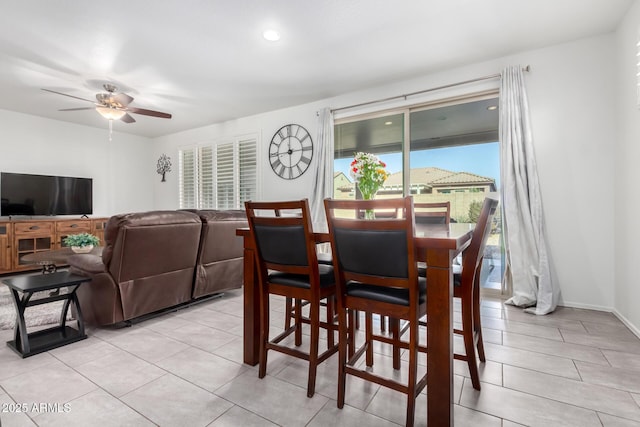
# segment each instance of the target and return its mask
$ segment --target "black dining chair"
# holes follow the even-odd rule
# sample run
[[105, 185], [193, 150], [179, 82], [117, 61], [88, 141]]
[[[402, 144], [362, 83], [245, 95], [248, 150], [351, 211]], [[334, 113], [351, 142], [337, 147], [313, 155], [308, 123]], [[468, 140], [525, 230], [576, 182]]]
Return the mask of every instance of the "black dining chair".
[[[308, 202], [306, 199], [298, 201], [276, 202], [245, 202], [251, 238], [255, 242], [260, 301], [260, 333], [259, 378], [264, 378], [266, 371], [268, 350], [274, 350], [309, 362], [307, 397], [313, 397], [315, 390], [317, 366], [338, 351], [338, 346], [333, 341], [333, 333], [338, 329], [334, 321], [334, 310], [332, 302], [335, 295], [335, 278], [332, 265], [318, 263], [316, 255], [316, 243], [313, 232]], [[270, 315], [270, 295], [279, 295], [296, 301], [293, 318], [294, 325], [285, 325], [285, 330], [275, 338], [269, 339]], [[302, 345], [302, 324], [310, 324], [309, 353], [280, 343], [288, 336], [294, 333], [295, 347]], [[321, 327], [328, 333], [328, 349], [319, 353], [319, 336]], [[328, 300], [326, 320], [322, 321], [320, 317], [321, 300]], [[309, 309], [308, 318], [302, 315], [302, 301], [308, 301]], [[298, 211], [297, 215], [285, 216], [279, 215], [283, 210]]]
[[[491, 224], [497, 208], [498, 200], [486, 197], [484, 200], [478, 220], [474, 229], [470, 243], [462, 253], [461, 268], [454, 265], [453, 271], [454, 287], [454, 298], [459, 298], [461, 302], [462, 329], [454, 329], [454, 333], [462, 335], [465, 349], [465, 354], [454, 353], [454, 359], [466, 361], [467, 363], [473, 387], [477, 390], [481, 389], [478, 370], [477, 357], [481, 362], [485, 362], [485, 357], [481, 325], [480, 306], [480, 280], [484, 249], [491, 231]], [[419, 275], [424, 275], [426, 271], [419, 269]], [[428, 322], [421, 323], [428, 326]]]
[[[440, 202], [414, 202], [414, 217], [416, 225], [425, 224], [440, 224], [447, 227], [450, 223], [450, 201]], [[387, 320], [385, 316], [380, 316], [380, 330], [385, 333], [387, 329]], [[418, 263], [418, 271], [423, 273], [422, 276], [424, 276], [424, 269], [427, 265], [420, 261]], [[392, 324], [392, 328], [398, 326]]]
[[[418, 278], [413, 238], [415, 229], [412, 197], [400, 199], [359, 200], [325, 200], [325, 208], [328, 221], [336, 280], [339, 333], [339, 372], [337, 404], [340, 409], [344, 406], [347, 373], [406, 394], [407, 398], [406, 425], [413, 425], [415, 410], [415, 399], [426, 384], [426, 374], [418, 379], [418, 364], [419, 344], [418, 340], [419, 318], [426, 314], [426, 278]], [[367, 369], [357, 367], [357, 362], [364, 353], [366, 367], [373, 367], [373, 340], [389, 344], [395, 349], [406, 348], [409, 353], [408, 380], [406, 384]], [[391, 337], [373, 334], [372, 313], [408, 321], [409, 341], [401, 341], [397, 329]], [[365, 341], [357, 350], [354, 332], [354, 314], [356, 310], [365, 313]], [[397, 210], [398, 216], [372, 219], [365, 219], [358, 213], [366, 209]]]

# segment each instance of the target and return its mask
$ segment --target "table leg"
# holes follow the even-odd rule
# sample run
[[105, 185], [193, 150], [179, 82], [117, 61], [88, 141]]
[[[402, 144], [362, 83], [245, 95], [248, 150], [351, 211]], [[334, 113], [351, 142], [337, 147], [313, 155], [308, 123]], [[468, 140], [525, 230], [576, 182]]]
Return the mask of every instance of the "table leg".
[[28, 337], [24, 314], [28, 303], [32, 295], [31, 293], [24, 293], [21, 299], [18, 290], [11, 289], [14, 304], [16, 311], [16, 324], [14, 328], [14, 342], [17, 350], [27, 354], [31, 350]]
[[62, 329], [64, 329], [66, 325], [66, 320], [69, 307], [71, 301], [68, 297], [64, 302], [60, 319], [60, 325]]
[[85, 336], [85, 330], [82, 312], [76, 292], [78, 287], [76, 286], [73, 290], [71, 295], [72, 301], [75, 307], [76, 314], [76, 318], [78, 330], [81, 336]]
[[244, 312], [244, 330], [243, 341], [244, 353], [244, 363], [254, 366], [259, 363], [259, 344], [260, 326], [259, 322], [260, 318], [259, 313], [259, 296], [257, 291], [258, 287], [256, 268], [254, 253], [253, 249], [244, 248], [244, 290], [243, 294]]
[[430, 427], [437, 426], [453, 426], [453, 420], [453, 278], [450, 266], [454, 257], [454, 251], [433, 249], [428, 251], [427, 258], [427, 350], [427, 397], [428, 419], [427, 423]]

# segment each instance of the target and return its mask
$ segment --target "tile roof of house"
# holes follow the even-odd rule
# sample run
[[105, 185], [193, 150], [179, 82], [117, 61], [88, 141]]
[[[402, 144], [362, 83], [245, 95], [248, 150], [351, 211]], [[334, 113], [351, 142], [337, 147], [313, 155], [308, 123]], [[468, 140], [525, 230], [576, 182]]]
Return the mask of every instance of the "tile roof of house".
[[[410, 170], [410, 180], [412, 186], [435, 187], [458, 185], [483, 184], [490, 184], [495, 186], [494, 179], [467, 172], [455, 172], [435, 167], [427, 167], [423, 168], [414, 168]], [[397, 172], [390, 175], [384, 183], [383, 188], [397, 187], [402, 186], [402, 172]], [[355, 183], [351, 183], [337, 188], [343, 191], [348, 191], [353, 189]], [[337, 172], [334, 176], [335, 179], [342, 172]]]
[[[412, 185], [437, 186], [459, 184], [495, 183], [494, 179], [467, 172], [455, 172], [435, 167], [425, 167], [423, 168], [414, 168], [410, 169], [410, 181]], [[402, 172], [397, 172], [390, 175], [385, 182], [384, 187], [398, 186], [402, 186]]]

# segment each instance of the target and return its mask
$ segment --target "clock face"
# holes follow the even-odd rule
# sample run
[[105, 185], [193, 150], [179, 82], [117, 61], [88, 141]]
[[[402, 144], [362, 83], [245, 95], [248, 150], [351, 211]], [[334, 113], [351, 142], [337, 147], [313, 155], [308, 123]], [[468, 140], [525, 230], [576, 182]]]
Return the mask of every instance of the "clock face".
[[311, 162], [313, 154], [313, 143], [309, 132], [302, 126], [295, 124], [289, 124], [282, 127], [274, 134], [269, 147], [269, 160], [272, 168], [275, 173], [282, 178], [290, 180], [297, 178], [303, 174], [308, 168]]

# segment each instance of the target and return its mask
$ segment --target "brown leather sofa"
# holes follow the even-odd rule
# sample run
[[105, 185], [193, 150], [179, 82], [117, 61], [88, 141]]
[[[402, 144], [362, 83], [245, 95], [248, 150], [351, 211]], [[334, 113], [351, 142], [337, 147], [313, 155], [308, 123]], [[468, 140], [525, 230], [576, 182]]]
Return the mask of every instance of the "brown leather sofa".
[[202, 230], [195, 275], [192, 298], [198, 298], [228, 290], [241, 287], [243, 279], [243, 244], [242, 239], [237, 237], [235, 233], [237, 228], [248, 227], [246, 212], [242, 210], [229, 210], [225, 211], [211, 210], [198, 210], [193, 212], [200, 216], [202, 223]]
[[92, 281], [78, 288], [78, 296], [85, 322], [96, 325], [107, 325], [130, 320], [153, 312], [183, 304], [204, 296], [242, 286], [242, 240], [235, 235], [235, 229], [247, 225], [243, 211], [152, 211], [148, 212], [117, 215], [110, 218], [105, 229], [105, 246], [102, 257], [91, 255], [74, 255], [69, 258], [70, 270], [76, 273], [91, 277]]

